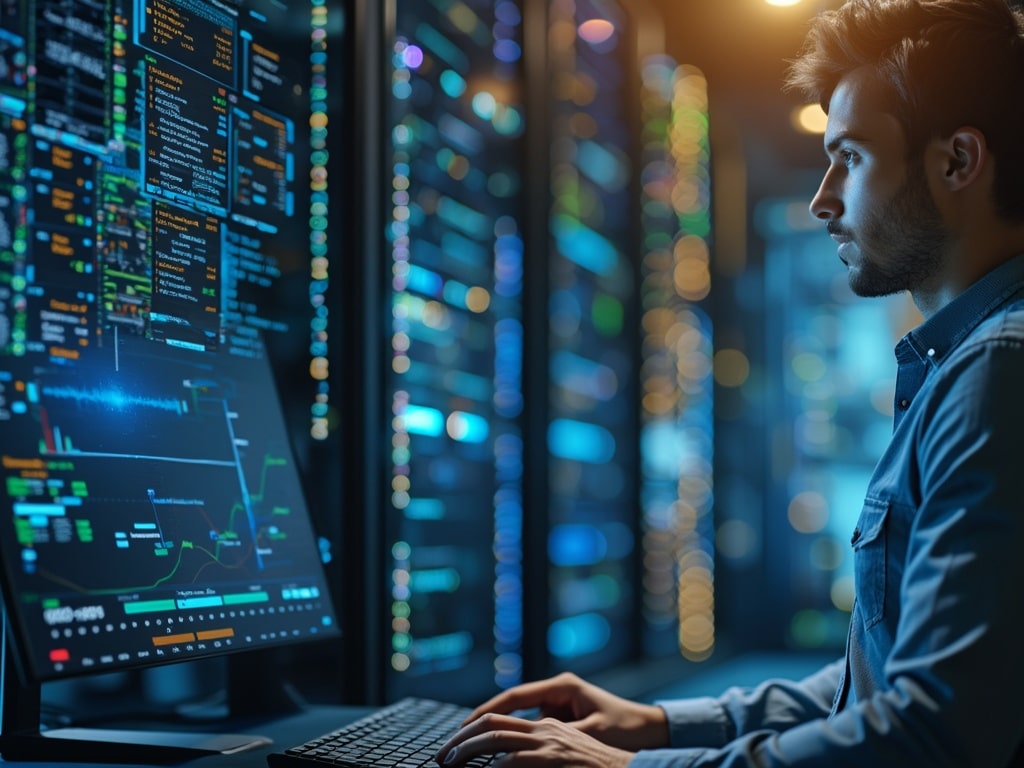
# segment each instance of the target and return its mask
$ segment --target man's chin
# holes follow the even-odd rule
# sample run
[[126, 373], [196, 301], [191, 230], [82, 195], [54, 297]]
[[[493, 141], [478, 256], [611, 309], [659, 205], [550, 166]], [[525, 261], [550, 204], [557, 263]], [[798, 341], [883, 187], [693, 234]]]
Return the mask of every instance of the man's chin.
[[878, 295], [873, 282], [869, 276], [865, 276], [864, 271], [856, 265], [852, 265], [848, 262], [844, 260], [847, 270], [848, 283], [851, 290], [854, 294], [860, 297], [872, 297]]
[[899, 293], [906, 289], [905, 287], [870, 279], [866, 279], [863, 273], [854, 268], [850, 268], [848, 275], [848, 281], [850, 289], [856, 296], [866, 298], [874, 298], [888, 296]]

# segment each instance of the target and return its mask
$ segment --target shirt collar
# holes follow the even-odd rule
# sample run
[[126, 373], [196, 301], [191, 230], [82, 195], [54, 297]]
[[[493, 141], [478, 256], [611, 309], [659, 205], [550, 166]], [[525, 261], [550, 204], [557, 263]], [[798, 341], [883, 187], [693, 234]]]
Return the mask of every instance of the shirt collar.
[[1020, 254], [995, 268], [969, 287], [930, 318], [908, 334], [906, 338], [921, 356], [937, 362], [996, 310], [1015, 298], [1024, 296], [1024, 254]]

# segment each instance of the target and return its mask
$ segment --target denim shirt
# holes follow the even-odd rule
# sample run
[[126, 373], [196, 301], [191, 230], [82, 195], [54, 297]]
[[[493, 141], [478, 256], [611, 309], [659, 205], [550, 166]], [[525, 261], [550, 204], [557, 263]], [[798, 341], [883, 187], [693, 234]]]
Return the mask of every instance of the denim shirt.
[[719, 766], [868, 766], [879, 768], [918, 766], [992, 767], [1024, 766], [1024, 496], [1024, 254], [995, 269], [898, 342], [895, 353], [898, 365], [893, 436], [872, 477], [852, 537], [855, 577], [855, 599], [845, 657], [803, 681], [769, 681], [754, 689], [731, 689], [720, 697], [660, 702], [669, 719], [671, 748], [639, 752], [632, 768]]

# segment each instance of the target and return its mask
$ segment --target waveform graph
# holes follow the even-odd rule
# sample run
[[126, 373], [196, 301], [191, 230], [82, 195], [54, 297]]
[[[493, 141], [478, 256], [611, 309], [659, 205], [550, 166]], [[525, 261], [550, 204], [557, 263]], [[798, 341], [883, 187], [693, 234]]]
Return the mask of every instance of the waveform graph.
[[[84, 418], [89, 420], [88, 428], [80, 424], [78, 433], [84, 435], [87, 444], [98, 437], [92, 417], [98, 409], [109, 415], [107, 424], [119, 431], [119, 437], [124, 438], [123, 422], [125, 414], [134, 414], [146, 410], [181, 416], [186, 414], [186, 403], [181, 399], [133, 394], [115, 386], [99, 387], [55, 386], [36, 386], [39, 421], [42, 435], [39, 447], [41, 455], [53, 455], [82, 453], [84, 449], [72, 439], [76, 424]], [[55, 419], [50, 415], [52, 409], [60, 415]], [[42, 405], [43, 398], [50, 406]]]
[[257, 549], [256, 554], [261, 566], [269, 572], [287, 571], [289, 567], [296, 565], [294, 531], [296, 523], [295, 511], [302, 509], [303, 500], [299, 497], [295, 465], [283, 445], [276, 449], [263, 447], [255, 451], [248, 451], [247, 440], [241, 440], [240, 459], [248, 490], [245, 501], [246, 510], [250, 518]]
[[[252, 526], [244, 505], [236, 467], [229, 462], [201, 462], [183, 466], [152, 459], [124, 458], [111, 467], [111, 457], [78, 456], [72, 461], [57, 463], [44, 482], [21, 489], [22, 500], [14, 504], [15, 526], [24, 561], [32, 566], [24, 570], [40, 581], [40, 591], [62, 593], [71, 598], [86, 596], [123, 596], [126, 600], [171, 591], [186, 593], [203, 586], [254, 580], [261, 572]], [[44, 501], [54, 487], [64, 489], [66, 494]], [[107, 471], [95, 472], [97, 463], [103, 462]]]
[[213, 381], [198, 381], [179, 370], [152, 366], [145, 369], [112, 371], [82, 366], [73, 381], [63, 376], [59, 381], [44, 374], [26, 383], [25, 407], [38, 423], [38, 453], [43, 456], [82, 455], [137, 457], [162, 457], [194, 461], [213, 460], [230, 461], [234, 455], [223, 392]]
[[[199, 558], [201, 570], [211, 566], [230, 570], [245, 567], [245, 560], [253, 557], [254, 549], [251, 538], [246, 535], [249, 526], [243, 505], [236, 500], [224, 499], [219, 501], [221, 514], [213, 515], [208, 507], [208, 489], [203, 496], [161, 493], [150, 487], [146, 492], [153, 519], [140, 519], [132, 521], [129, 531], [116, 531], [115, 536], [119, 541], [140, 541], [144, 549], [151, 549], [155, 557], [175, 559], [179, 564], [184, 556], [181, 550], [190, 550], [205, 554], [209, 559]], [[214, 516], [219, 518], [215, 523]]]

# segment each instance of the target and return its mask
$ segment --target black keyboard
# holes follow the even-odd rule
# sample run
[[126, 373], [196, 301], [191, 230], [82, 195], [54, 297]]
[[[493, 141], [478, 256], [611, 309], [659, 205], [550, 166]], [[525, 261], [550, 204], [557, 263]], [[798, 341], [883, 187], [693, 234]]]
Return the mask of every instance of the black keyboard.
[[[324, 765], [358, 768], [419, 768], [426, 766], [437, 768], [435, 757], [438, 750], [471, 712], [469, 708], [438, 701], [410, 697], [395, 702], [336, 730], [266, 757], [270, 768], [313, 768]], [[481, 768], [493, 762], [494, 755], [467, 763], [475, 768]]]

